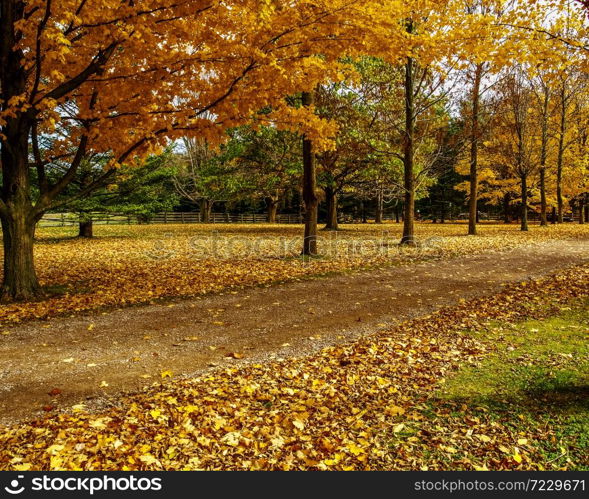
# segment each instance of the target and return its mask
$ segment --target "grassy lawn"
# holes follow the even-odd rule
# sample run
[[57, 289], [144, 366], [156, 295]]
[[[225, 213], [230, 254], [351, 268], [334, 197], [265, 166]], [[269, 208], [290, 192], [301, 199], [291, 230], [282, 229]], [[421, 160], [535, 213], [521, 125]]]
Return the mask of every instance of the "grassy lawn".
[[[526, 468], [589, 470], [589, 303], [585, 300], [581, 306], [564, 307], [559, 315], [543, 320], [537, 320], [514, 324], [503, 322], [495, 323], [483, 330], [462, 333], [483, 343], [494, 345], [491, 353], [479, 361], [463, 367], [446, 381], [431, 400], [423, 406], [421, 414], [424, 419], [393, 438], [393, 447], [413, 438], [428, 449], [428, 461], [451, 462], [462, 461], [465, 468], [472, 461], [478, 469], [495, 469], [502, 466], [515, 467], [519, 464]], [[425, 427], [443, 429], [448, 437], [436, 443]]]

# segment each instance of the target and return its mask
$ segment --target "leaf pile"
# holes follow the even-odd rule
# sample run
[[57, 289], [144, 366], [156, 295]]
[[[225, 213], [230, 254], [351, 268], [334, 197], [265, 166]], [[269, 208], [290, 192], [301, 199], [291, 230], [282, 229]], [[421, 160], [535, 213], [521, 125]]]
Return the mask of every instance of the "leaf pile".
[[8, 324], [36, 318], [40, 319], [106, 307], [117, 307], [163, 299], [187, 297], [234, 288], [305, 278], [309, 276], [371, 267], [474, 254], [496, 250], [509, 250], [523, 245], [556, 239], [589, 238], [589, 226], [573, 224], [544, 228], [532, 227], [530, 233], [521, 233], [512, 225], [481, 225], [479, 237], [465, 237], [465, 225], [418, 224], [417, 238], [424, 244], [417, 248], [399, 247], [400, 227], [395, 224], [377, 225], [348, 225], [342, 232], [321, 234], [319, 244], [322, 257], [308, 261], [300, 260], [301, 230], [299, 226], [247, 225], [229, 225], [97, 226], [95, 230], [99, 237], [92, 240], [64, 237], [71, 234], [72, 228], [45, 228], [38, 231], [39, 240], [35, 250], [37, 271], [42, 284], [49, 290], [47, 298], [35, 303], [0, 304], [0, 324]]
[[[92, 415], [79, 406], [70, 415], [58, 415], [4, 429], [0, 437], [0, 468], [17, 470], [40, 469], [116, 470], [201, 469], [293, 470], [420, 469], [534, 469], [542, 467], [534, 459], [532, 442], [536, 435], [515, 434], [513, 430], [472, 413], [468, 407], [432, 406], [434, 391], [461, 366], [476, 363], [494, 348], [492, 338], [486, 343], [460, 331], [482, 329], [492, 321], [510, 322], [551, 316], [561, 306], [589, 295], [589, 266], [579, 266], [542, 279], [509, 286], [495, 296], [471, 300], [421, 319], [404, 322], [393, 330], [376, 334], [348, 344], [332, 347], [310, 357], [213, 372], [202, 377], [152, 387], [121, 402], [120, 407]], [[441, 416], [450, 411], [450, 418]]]

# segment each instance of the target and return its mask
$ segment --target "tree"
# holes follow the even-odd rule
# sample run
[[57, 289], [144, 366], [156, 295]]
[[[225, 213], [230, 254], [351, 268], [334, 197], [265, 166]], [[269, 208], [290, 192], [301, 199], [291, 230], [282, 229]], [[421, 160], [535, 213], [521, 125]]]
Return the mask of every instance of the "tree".
[[[312, 256], [317, 254], [317, 232], [318, 210], [318, 200], [316, 191], [317, 187], [315, 148], [312, 139], [305, 134], [302, 139], [303, 181], [303, 185], [302, 194], [305, 206], [304, 221], [305, 225], [304, 232], [302, 255], [307, 256]], [[302, 92], [302, 104], [304, 108], [309, 108], [314, 105], [314, 92]]]
[[375, 130], [370, 134], [372, 151], [377, 158], [375, 168], [383, 168], [382, 174], [373, 175], [377, 185], [377, 193], [383, 189], [401, 192], [403, 199], [403, 229], [402, 244], [415, 244], [415, 200], [426, 194], [426, 188], [433, 183], [437, 174], [436, 170], [443, 140], [448, 126], [447, 99], [450, 87], [444, 88], [446, 79], [434, 64], [421, 65], [415, 58], [408, 57], [402, 67], [391, 66], [382, 61], [373, 63], [370, 69], [373, 88], [370, 105], [376, 121]]
[[440, 173], [435, 182], [428, 190], [428, 198], [432, 219], [435, 224], [438, 219], [442, 224], [451, 214], [453, 206], [463, 206], [465, 203], [465, 193], [455, 189], [463, 177], [456, 170], [456, 166], [461, 152], [463, 148], [463, 142], [465, 138], [463, 131], [463, 123], [458, 120], [452, 120], [449, 124], [448, 129], [442, 141], [441, 148], [442, 151], [437, 160], [435, 171]]
[[212, 146], [205, 140], [194, 138], [185, 138], [181, 140], [182, 150], [178, 157], [179, 161], [173, 179], [174, 185], [179, 196], [199, 206], [200, 212], [200, 221], [204, 223], [210, 223], [211, 213], [216, 202], [229, 200], [241, 189], [240, 176], [236, 175], [237, 169], [235, 160], [239, 152], [239, 144], [235, 141], [229, 141], [218, 148]]
[[238, 141], [241, 145], [235, 161], [239, 169], [239, 174], [243, 179], [243, 189], [246, 196], [257, 198], [262, 198], [267, 206], [267, 223], [275, 223], [280, 200], [286, 192], [293, 189], [301, 173], [301, 145], [300, 138], [295, 133], [270, 126], [263, 126], [256, 130], [250, 127], [245, 127], [235, 130], [232, 134], [233, 140]]
[[317, 160], [320, 168], [319, 175], [319, 183], [323, 186], [327, 208], [327, 217], [325, 230], [338, 230], [338, 198], [346, 187], [350, 186], [369, 162], [370, 148], [368, 144], [370, 129], [373, 122], [362, 102], [364, 95], [364, 90], [362, 82], [355, 85], [351, 82], [343, 82], [320, 86], [316, 94], [316, 106], [318, 115], [337, 124], [338, 130], [332, 148], [317, 154]]
[[[415, 59], [411, 56], [407, 58], [404, 69], [405, 76], [404, 85], [404, 98], [405, 106], [404, 110], [405, 124], [403, 140], [404, 190], [404, 205], [403, 232], [401, 244], [409, 244], [411, 245], [415, 243], [414, 231], [415, 211], [414, 142], [415, 138], [415, 119], [416, 117], [414, 99], [415, 85], [415, 78], [414, 71]], [[408, 33], [413, 33], [413, 22], [409, 21], [407, 29]]]
[[563, 176], [567, 153], [571, 147], [577, 140], [577, 128], [574, 124], [575, 120], [579, 118], [579, 112], [581, 108], [578, 104], [578, 96], [587, 91], [587, 86], [588, 82], [586, 76], [571, 69], [567, 74], [561, 74], [560, 79], [557, 85], [556, 96], [557, 109], [556, 113], [557, 119], [556, 129], [557, 143], [556, 178], [557, 214], [559, 224], [563, 222], [565, 199], [563, 188]]
[[546, 181], [549, 140], [549, 131], [551, 87], [541, 73], [531, 80], [531, 84], [538, 108], [538, 113], [540, 121], [541, 133], [540, 158], [538, 167], [540, 178], [540, 226], [547, 226], [547, 202]]
[[[439, 118], [438, 113], [451, 89], [452, 85], [447, 85], [447, 77], [451, 70], [450, 65], [442, 69], [443, 62], [447, 61], [460, 43], [465, 26], [460, 24], [461, 20], [468, 25], [468, 19], [459, 13], [463, 11], [461, 2], [449, 2], [443, 10], [427, 3], [420, 4], [418, 8], [413, 9], [404, 22], [404, 27], [411, 44], [411, 51], [401, 60], [403, 71], [401, 99], [403, 103], [403, 123], [394, 125], [401, 134], [401, 151], [399, 155], [403, 163], [403, 180], [404, 200], [403, 233], [400, 244], [415, 245], [415, 205], [418, 175], [426, 177], [425, 173], [434, 163], [435, 152], [429, 159], [420, 163], [415, 160], [420, 137], [430, 135], [423, 130], [435, 130], [436, 126], [427, 121], [432, 116]], [[449, 19], [458, 18], [458, 22], [449, 29]], [[439, 138], [439, 134], [433, 132], [430, 137], [435, 143]]]
[[481, 83], [485, 67], [484, 62], [477, 62], [474, 67], [473, 75], [472, 96], [472, 112], [470, 146], [470, 181], [469, 204], [469, 222], [468, 235], [476, 235], [476, 225], [478, 221], [478, 209], [477, 205], [478, 195], [478, 151], [479, 137], [480, 105]]
[[533, 94], [522, 66], [517, 65], [511, 68], [497, 87], [496, 106], [491, 125], [492, 135], [486, 146], [486, 153], [490, 155], [489, 162], [496, 171], [507, 172], [507, 177], [516, 177], [519, 181], [520, 187], [519, 191], [521, 207], [521, 231], [528, 231], [529, 192], [531, 187], [530, 178], [539, 164], [537, 147], [538, 139], [541, 133], [538, 128], [538, 116], [533, 112], [538, 109], [534, 107]]

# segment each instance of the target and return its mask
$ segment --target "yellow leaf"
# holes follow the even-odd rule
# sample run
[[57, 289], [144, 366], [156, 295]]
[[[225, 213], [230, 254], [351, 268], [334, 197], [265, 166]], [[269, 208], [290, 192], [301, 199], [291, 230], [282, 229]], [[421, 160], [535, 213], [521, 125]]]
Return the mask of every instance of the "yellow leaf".
[[405, 409], [401, 407], [397, 406], [389, 406], [385, 411], [386, 414], [393, 416], [399, 415], [403, 415], [405, 413]]
[[158, 460], [153, 456], [149, 454], [147, 454], [140, 456], [140, 460], [145, 463], [145, 464], [150, 465], [154, 464], [161, 465], [160, 461]]
[[354, 455], [357, 456], [363, 453], [365, 453], [365, 450], [353, 443], [349, 443], [347, 447], [350, 452]]
[[294, 419], [292, 422], [294, 426], [300, 430], [303, 430], [305, 427], [305, 423], [297, 419]]
[[481, 466], [475, 465], [474, 466], [475, 471], [489, 471], [488, 467], [485, 465]]

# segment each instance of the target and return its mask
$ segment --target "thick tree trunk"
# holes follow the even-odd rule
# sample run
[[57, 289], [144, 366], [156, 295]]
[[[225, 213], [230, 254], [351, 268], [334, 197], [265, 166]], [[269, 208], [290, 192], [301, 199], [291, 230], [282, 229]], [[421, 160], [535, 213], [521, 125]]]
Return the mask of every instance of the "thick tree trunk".
[[42, 214], [34, 211], [30, 196], [30, 171], [28, 163], [28, 129], [10, 118], [8, 124], [3, 130], [6, 135], [1, 150], [2, 176], [2, 189], [0, 205], [0, 215], [3, 235], [4, 263], [3, 283], [0, 295], [1, 300], [28, 300], [39, 296], [41, 292], [34, 266], [33, 247], [35, 227]]
[[581, 194], [579, 201], [579, 221], [580, 225], [585, 223], [585, 218], [584, 220], [585, 214], [585, 197]]
[[476, 225], [478, 221], [478, 153], [479, 131], [479, 114], [480, 90], [483, 68], [483, 63], [478, 63], [475, 69], [475, 76], [472, 94], [472, 113], [471, 136], [470, 161], [470, 176], [469, 180], [470, 186], [469, 209], [469, 222], [468, 235], [476, 235]]
[[326, 230], [338, 230], [338, 220], [337, 197], [337, 193], [333, 187], [327, 187], [323, 190], [325, 191], [327, 207], [327, 217], [326, 224], [324, 228]]
[[93, 222], [92, 220], [88, 220], [86, 221], [80, 221], [79, 224], [79, 237], [86, 238], [92, 238], [93, 236]]
[[2, 222], [4, 257], [4, 277], [1, 294], [3, 300], [29, 300], [41, 295], [41, 289], [35, 272], [33, 252], [34, 236], [36, 221], [30, 222], [25, 213], [17, 209], [8, 217], [2, 217]]
[[[414, 126], [415, 122], [414, 115], [414, 73], [413, 75], [414, 62], [413, 58], [409, 57], [405, 65], [405, 82], [404, 86], [405, 108], [405, 125], [403, 149], [404, 177], [404, 217], [403, 232], [401, 244], [415, 245], [414, 227], [415, 215], [415, 197], [414, 174]], [[407, 30], [411, 33], [411, 25]]]
[[267, 215], [267, 223], [276, 223], [277, 218], [278, 204], [278, 200], [270, 196], [266, 197]]
[[521, 231], [528, 231], [528, 204], [527, 181], [527, 176], [523, 175], [521, 178], [521, 196], [522, 200], [521, 213]]
[[556, 207], [553, 206], [552, 211], [551, 222], [552, 224], [556, 224], [557, 220], [557, 214]]
[[[318, 209], [318, 199], [316, 193], [317, 182], [316, 177], [316, 167], [313, 143], [306, 135], [303, 139], [303, 198], [305, 205], [305, 228], [302, 255], [317, 255], [317, 231]], [[309, 92], [303, 92], [302, 97], [303, 106], [310, 107], [313, 103], [313, 94]]]
[[211, 218], [211, 214], [213, 206], [213, 201], [206, 199], [202, 199], [200, 202], [200, 221], [207, 224], [210, 223]]

